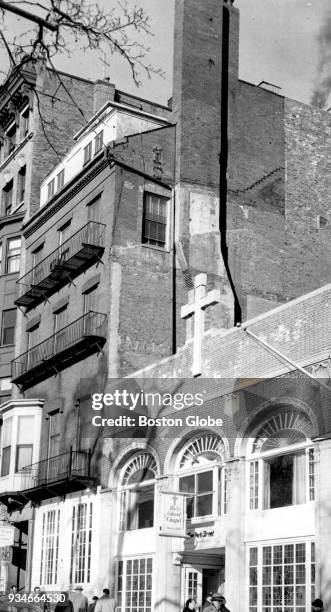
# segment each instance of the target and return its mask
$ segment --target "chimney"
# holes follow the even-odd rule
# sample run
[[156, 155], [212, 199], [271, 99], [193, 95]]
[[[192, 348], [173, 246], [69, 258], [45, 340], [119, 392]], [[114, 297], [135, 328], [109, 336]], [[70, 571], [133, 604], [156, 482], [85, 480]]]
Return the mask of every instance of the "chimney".
[[114, 100], [115, 90], [115, 85], [105, 80], [98, 80], [94, 82], [93, 103], [93, 114], [95, 114], [106, 102]]
[[[226, 329], [234, 325], [236, 313], [236, 298], [227, 262], [226, 235], [227, 164], [229, 141], [232, 135], [238, 83], [239, 13], [230, 0], [176, 0], [175, 9], [174, 73], [173, 88], [173, 118], [176, 124], [175, 229], [176, 244], [181, 244], [191, 278], [202, 272], [207, 274], [208, 289], [220, 289], [221, 302], [207, 312], [206, 329], [213, 327]], [[182, 289], [177, 287], [178, 296]]]
[[176, 0], [175, 11], [175, 33], [173, 95], [173, 111], [177, 126], [177, 181], [183, 180], [215, 184], [219, 184], [219, 157], [221, 149], [221, 137], [222, 95], [228, 97], [238, 78], [239, 28], [239, 11], [232, 6], [232, 1], [214, 0]]

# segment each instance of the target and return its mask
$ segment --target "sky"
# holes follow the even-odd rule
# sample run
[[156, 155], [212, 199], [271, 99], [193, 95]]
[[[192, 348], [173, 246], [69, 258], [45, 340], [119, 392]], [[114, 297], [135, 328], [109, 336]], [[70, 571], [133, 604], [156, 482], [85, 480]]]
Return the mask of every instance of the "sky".
[[[322, 46], [319, 42], [319, 37], [324, 26], [324, 35], [328, 13], [331, 24], [330, 0], [235, 0], [235, 4], [240, 10], [240, 27], [239, 74], [240, 78], [256, 84], [263, 80], [270, 82], [282, 88], [281, 93], [286, 96], [307, 103], [311, 101], [312, 94], [321, 72], [322, 60], [320, 54]], [[110, 67], [106, 69], [95, 53], [77, 50], [73, 52], [71, 58], [58, 57], [56, 65], [59, 69], [93, 79], [108, 77], [120, 89], [165, 104], [172, 94], [173, 36], [173, 24], [174, 0], [128, 0], [128, 4], [142, 6], [150, 17], [154, 37], [148, 37], [144, 42], [152, 49], [148, 55], [148, 61], [164, 72], [164, 78], [153, 76], [151, 80], [143, 78], [141, 87], [137, 88], [133, 82], [128, 68], [118, 56], [108, 56]], [[324, 51], [324, 63], [323, 70], [331, 73], [331, 33], [328, 32], [330, 45], [328, 54]], [[9, 26], [14, 31], [23, 25], [18, 19]], [[109, 8], [113, 4], [113, 0], [99, 0], [99, 3]], [[331, 96], [326, 106], [331, 106]], [[325, 61], [325, 54], [330, 61]]]

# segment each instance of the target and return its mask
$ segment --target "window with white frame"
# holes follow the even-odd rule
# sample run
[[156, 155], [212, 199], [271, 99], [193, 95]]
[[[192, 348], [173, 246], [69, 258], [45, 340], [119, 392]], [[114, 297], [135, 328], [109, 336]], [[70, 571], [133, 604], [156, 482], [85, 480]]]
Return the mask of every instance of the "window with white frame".
[[95, 137], [94, 142], [94, 154], [96, 154], [102, 149], [103, 145], [103, 139], [104, 133], [102, 129]]
[[33, 452], [33, 444], [35, 435], [34, 426], [35, 417], [26, 415], [18, 417], [18, 423], [16, 448], [15, 471], [16, 472], [27, 466], [32, 464]]
[[251, 445], [248, 480], [249, 480], [249, 506], [250, 510], [270, 509], [305, 503], [314, 500], [314, 450], [305, 432], [310, 429], [310, 423], [307, 417], [301, 413], [293, 411], [282, 411], [276, 414], [261, 427]]
[[92, 535], [92, 523], [93, 505], [91, 501], [87, 503], [81, 503], [73, 507], [72, 514], [72, 526], [71, 549], [70, 576], [70, 583], [90, 583], [91, 561]]
[[4, 417], [1, 435], [1, 476], [7, 476], [11, 473], [17, 473], [23, 468], [32, 464], [33, 456], [33, 451], [35, 439], [35, 417], [32, 415], [17, 415], [13, 416]]
[[155, 478], [157, 474], [157, 467], [155, 459], [149, 452], [144, 452], [133, 457], [125, 467], [123, 473], [121, 480], [120, 503], [120, 530], [134, 530], [154, 527], [154, 507], [155, 485]]
[[249, 548], [248, 555], [249, 612], [306, 612], [315, 596], [315, 543], [310, 541], [305, 542], [273, 543], [254, 546]]
[[88, 163], [91, 160], [92, 156], [92, 142], [91, 140], [83, 149], [84, 158], [83, 163], [84, 165]]
[[153, 578], [153, 557], [136, 557], [118, 561], [117, 593], [116, 597], [117, 601], [116, 612], [151, 612], [152, 608]]
[[57, 583], [58, 569], [59, 542], [60, 524], [60, 510], [52, 510], [43, 512], [42, 527], [41, 558], [40, 569], [40, 584], [47, 585], [54, 585]]
[[186, 494], [186, 513], [188, 519], [196, 519], [213, 515], [226, 514], [227, 499], [226, 472], [224, 464], [224, 455], [225, 451], [222, 439], [216, 435], [207, 433], [201, 434], [190, 442], [181, 453], [180, 457], [178, 475], [178, 487], [180, 492]]
[[57, 182], [56, 187], [56, 191], [59, 191], [64, 185], [65, 170], [64, 169], [60, 169], [62, 170], [57, 174], [56, 180]]
[[47, 198], [49, 199], [54, 196], [55, 190], [55, 178], [51, 179], [47, 185]]
[[19, 272], [20, 268], [21, 252], [21, 237], [15, 237], [13, 238], [9, 238], [7, 242], [6, 263], [6, 273], [14, 273]]

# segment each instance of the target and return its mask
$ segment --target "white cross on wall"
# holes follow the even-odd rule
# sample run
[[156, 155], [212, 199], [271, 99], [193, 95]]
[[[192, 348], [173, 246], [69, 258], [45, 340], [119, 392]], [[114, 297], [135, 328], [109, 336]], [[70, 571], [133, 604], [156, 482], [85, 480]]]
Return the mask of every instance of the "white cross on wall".
[[189, 303], [181, 307], [181, 318], [186, 319], [192, 316], [194, 317], [193, 348], [193, 358], [192, 371], [194, 377], [202, 374], [202, 341], [204, 333], [205, 321], [205, 309], [209, 306], [220, 302], [220, 289], [215, 289], [206, 294], [207, 276], [204, 272], [195, 277], [194, 282], [194, 290], [189, 292]]

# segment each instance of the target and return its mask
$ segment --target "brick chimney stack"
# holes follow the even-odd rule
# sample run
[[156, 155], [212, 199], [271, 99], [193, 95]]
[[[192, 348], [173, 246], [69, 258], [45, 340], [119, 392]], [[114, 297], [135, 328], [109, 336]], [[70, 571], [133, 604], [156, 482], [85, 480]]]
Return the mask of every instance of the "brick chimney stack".
[[93, 114], [95, 114], [106, 102], [114, 100], [115, 90], [115, 85], [105, 80], [98, 80], [94, 82], [93, 103]]
[[177, 179], [217, 184], [219, 179], [219, 156], [221, 145], [221, 99], [225, 92], [222, 86], [222, 74], [230, 82], [238, 79], [238, 54], [239, 12], [231, 3], [221, 0], [176, 0], [175, 13], [174, 69], [173, 88], [173, 113], [178, 124], [177, 139], [177, 150], [182, 153], [178, 156]]
[[181, 248], [192, 276], [204, 271], [208, 278], [208, 289], [219, 288], [221, 292], [221, 303], [209, 310], [207, 327], [229, 328], [234, 324], [235, 310], [234, 297], [223, 248], [224, 237], [222, 227], [226, 209], [226, 180], [228, 148], [232, 130], [231, 108], [235, 106], [235, 101], [238, 77], [239, 27], [239, 13], [230, 0], [176, 0], [175, 7], [174, 71], [173, 82], [173, 116], [176, 126], [175, 240], [178, 244], [177, 253]]

